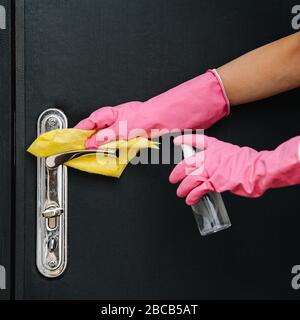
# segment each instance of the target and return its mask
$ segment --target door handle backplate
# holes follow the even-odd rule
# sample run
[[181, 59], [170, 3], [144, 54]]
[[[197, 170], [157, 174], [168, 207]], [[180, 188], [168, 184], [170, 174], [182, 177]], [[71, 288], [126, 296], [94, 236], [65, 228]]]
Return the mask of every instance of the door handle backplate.
[[[36, 261], [37, 267], [42, 275], [52, 278], [57, 277], [63, 273], [67, 264], [67, 171], [67, 167], [62, 164], [51, 169], [47, 166], [45, 158], [37, 158], [37, 230], [36, 253]], [[37, 126], [37, 136], [51, 130], [67, 128], [68, 125], [66, 115], [59, 109], [52, 108], [46, 110], [39, 116]]]

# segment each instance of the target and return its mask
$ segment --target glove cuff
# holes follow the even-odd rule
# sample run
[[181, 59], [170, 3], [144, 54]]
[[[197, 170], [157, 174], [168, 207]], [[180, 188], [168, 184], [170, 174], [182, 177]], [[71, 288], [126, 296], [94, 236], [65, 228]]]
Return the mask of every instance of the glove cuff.
[[227, 109], [225, 115], [228, 116], [230, 112], [230, 102], [226, 93], [224, 85], [222, 80], [216, 69], [209, 69], [208, 72], [211, 72], [215, 76], [219, 83], [221, 90], [223, 96], [225, 100]]

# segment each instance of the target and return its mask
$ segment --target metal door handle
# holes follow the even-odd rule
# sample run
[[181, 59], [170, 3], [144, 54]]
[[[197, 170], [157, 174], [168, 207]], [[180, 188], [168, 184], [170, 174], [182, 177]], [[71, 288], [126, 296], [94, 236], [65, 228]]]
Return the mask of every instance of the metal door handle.
[[[37, 231], [36, 254], [36, 261], [37, 267], [41, 274], [47, 277], [57, 277], [63, 273], [67, 264], [67, 190], [68, 186], [67, 181], [67, 167], [61, 164], [53, 168], [47, 167], [45, 158], [37, 158]], [[68, 125], [66, 116], [60, 109], [46, 109], [38, 118], [37, 133], [39, 135], [51, 130], [67, 128]]]
[[[116, 150], [108, 149], [99, 149], [95, 150], [81, 150], [71, 151], [50, 156], [46, 158], [37, 158], [37, 238], [36, 259], [37, 267], [41, 274], [47, 277], [57, 277], [63, 273], [67, 264], [67, 167], [63, 164], [68, 160], [73, 159], [85, 154], [100, 154], [114, 157], [118, 156]], [[38, 118], [37, 134], [39, 135], [51, 130], [67, 128], [67, 119], [65, 115], [60, 109], [46, 109]]]
[[74, 159], [83, 155], [88, 154], [100, 154], [108, 156], [113, 156], [113, 157], [117, 156], [117, 150], [113, 149], [105, 149], [89, 150], [85, 149], [83, 150], [79, 150], [66, 152], [49, 156], [46, 159], [46, 165], [48, 169], [55, 169], [55, 168], [69, 160]]

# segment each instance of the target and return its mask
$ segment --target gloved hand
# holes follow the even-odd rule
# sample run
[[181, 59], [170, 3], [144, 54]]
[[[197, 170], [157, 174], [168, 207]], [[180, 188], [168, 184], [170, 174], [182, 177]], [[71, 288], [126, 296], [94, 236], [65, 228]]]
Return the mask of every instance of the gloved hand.
[[152, 129], [156, 129], [161, 130], [166, 129], [170, 132], [186, 129], [207, 128], [229, 113], [229, 102], [226, 96], [221, 80], [214, 69], [203, 74], [161, 94], [144, 102], [132, 101], [134, 102], [125, 103], [115, 107], [104, 107], [99, 109], [94, 112], [87, 118], [78, 123], [75, 128], [84, 130], [103, 129], [87, 140], [86, 148], [96, 148], [104, 143], [118, 138], [126, 140], [138, 136], [159, 136], [168, 132], [165, 131], [157, 132], [153, 132]]
[[230, 191], [235, 194], [247, 197], [260, 197], [267, 189], [282, 187], [300, 183], [300, 164], [299, 160], [300, 152], [300, 136], [295, 137], [282, 144], [272, 151], [257, 151], [248, 147], [240, 147], [229, 143], [223, 142], [211, 137], [196, 135], [177, 136], [174, 140], [175, 145], [185, 144], [205, 150], [197, 153], [193, 156], [179, 163], [173, 170], [169, 178], [170, 183], [176, 183], [182, 180], [177, 190], [178, 197], [186, 197], [186, 203], [189, 205], [195, 204], [203, 195], [210, 191], [218, 191], [216, 192]]

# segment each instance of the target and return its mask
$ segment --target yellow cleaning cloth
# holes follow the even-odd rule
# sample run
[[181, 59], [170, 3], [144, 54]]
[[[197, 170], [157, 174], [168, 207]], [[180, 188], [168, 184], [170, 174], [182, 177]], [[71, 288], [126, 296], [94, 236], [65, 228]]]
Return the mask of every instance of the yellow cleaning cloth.
[[[69, 160], [65, 164], [70, 167], [91, 173], [94, 173], [119, 178], [126, 167], [129, 161], [133, 159], [141, 148], [158, 148], [157, 143], [142, 137], [138, 137], [127, 141], [122, 140], [111, 142], [101, 146], [101, 149], [119, 150], [119, 157], [103, 155], [104, 154], [86, 154], [74, 159]], [[27, 150], [30, 153], [37, 157], [44, 157], [69, 151], [73, 151], [85, 149], [85, 140], [96, 132], [93, 130], [67, 129], [61, 129], [59, 130], [53, 130], [45, 133], [36, 138]]]

